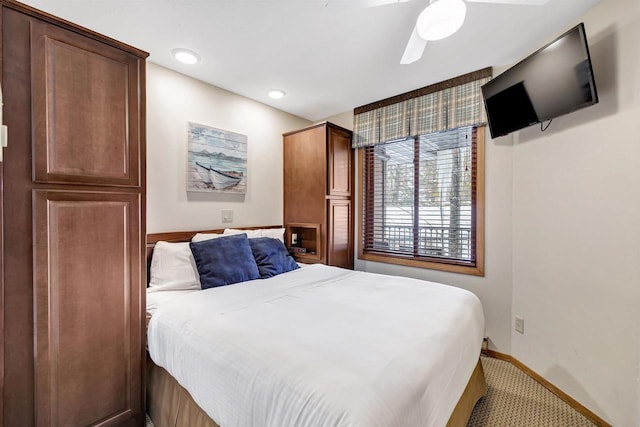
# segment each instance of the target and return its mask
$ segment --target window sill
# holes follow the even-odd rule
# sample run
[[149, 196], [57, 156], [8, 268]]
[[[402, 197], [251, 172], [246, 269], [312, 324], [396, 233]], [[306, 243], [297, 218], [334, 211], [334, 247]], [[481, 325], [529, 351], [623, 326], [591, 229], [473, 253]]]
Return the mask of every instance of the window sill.
[[372, 252], [367, 252], [358, 254], [358, 258], [362, 260], [393, 264], [428, 269], [477, 276], [484, 277], [484, 265], [480, 262], [476, 262], [476, 265], [462, 263], [448, 262], [437, 262], [430, 260], [410, 257], [406, 257], [398, 255], [384, 254]]

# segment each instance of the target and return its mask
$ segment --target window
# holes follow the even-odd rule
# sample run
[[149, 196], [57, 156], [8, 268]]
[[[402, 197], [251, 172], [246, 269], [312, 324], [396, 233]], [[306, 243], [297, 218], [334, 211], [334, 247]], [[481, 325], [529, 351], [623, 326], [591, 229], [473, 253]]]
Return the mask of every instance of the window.
[[416, 266], [483, 276], [483, 246], [484, 241], [483, 218], [484, 178], [484, 126], [466, 126], [449, 130], [431, 133], [365, 147], [360, 150], [361, 203], [362, 221], [359, 255], [361, 259]]
[[359, 205], [362, 221], [359, 233], [359, 259], [414, 266], [475, 275], [484, 275], [484, 140], [486, 117], [481, 88], [491, 77], [491, 68], [486, 68], [419, 89], [355, 108], [353, 148], [359, 149], [359, 174], [361, 186]]

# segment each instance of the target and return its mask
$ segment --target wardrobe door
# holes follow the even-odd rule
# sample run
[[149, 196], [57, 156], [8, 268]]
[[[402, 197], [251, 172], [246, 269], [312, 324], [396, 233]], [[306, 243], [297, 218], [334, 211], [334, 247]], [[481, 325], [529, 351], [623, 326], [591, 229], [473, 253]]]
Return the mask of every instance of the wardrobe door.
[[284, 220], [285, 224], [292, 222], [297, 223], [309, 223], [320, 224], [324, 222], [325, 215], [326, 175], [326, 154], [325, 131], [324, 126], [316, 126], [307, 130], [284, 135], [283, 147], [284, 169]]
[[35, 19], [30, 26], [31, 66], [32, 107], [34, 155], [34, 181], [44, 183], [70, 183], [127, 186], [140, 186], [139, 104], [138, 95], [140, 58], [101, 42]]
[[327, 264], [339, 267], [353, 269], [353, 248], [352, 217], [352, 206], [350, 200], [333, 199], [328, 201], [328, 232], [327, 255]]
[[122, 425], [143, 414], [141, 382], [142, 332], [140, 305], [143, 274], [141, 265], [140, 217], [139, 213], [140, 195], [133, 193], [34, 190], [34, 234], [35, 386], [35, 420], [37, 426]]
[[328, 153], [327, 158], [328, 180], [328, 196], [343, 196], [347, 197], [351, 196], [352, 188], [352, 158], [351, 135], [343, 130], [337, 129], [328, 124], [327, 126], [328, 140]]

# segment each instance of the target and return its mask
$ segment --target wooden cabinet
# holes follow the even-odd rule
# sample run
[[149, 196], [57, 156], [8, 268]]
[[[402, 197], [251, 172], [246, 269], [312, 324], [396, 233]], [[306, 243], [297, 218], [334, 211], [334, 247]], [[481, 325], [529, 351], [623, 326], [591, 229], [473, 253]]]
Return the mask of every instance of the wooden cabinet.
[[299, 261], [311, 263], [318, 262], [346, 268], [353, 268], [353, 151], [351, 147], [351, 131], [327, 122], [297, 131], [284, 134], [284, 222], [286, 229], [287, 246], [291, 247], [293, 234], [300, 235], [299, 244], [307, 252], [293, 254]]
[[75, 183], [140, 187], [139, 163], [129, 159], [138, 159], [140, 154], [138, 135], [140, 131], [138, 122], [140, 103], [139, 95], [136, 90], [140, 71], [138, 67], [138, 58], [122, 50], [85, 37], [80, 37], [75, 33], [41, 21], [33, 20], [30, 33], [32, 68], [32, 86], [37, 96], [32, 97], [34, 156], [34, 177], [37, 182], [59, 183]]
[[146, 274], [145, 259], [145, 63], [146, 53], [19, 4], [0, 0], [1, 14], [3, 111], [10, 138], [0, 170], [2, 228], [0, 249], [3, 322], [1, 330], [2, 360], [0, 426], [142, 426], [144, 422], [144, 314]]

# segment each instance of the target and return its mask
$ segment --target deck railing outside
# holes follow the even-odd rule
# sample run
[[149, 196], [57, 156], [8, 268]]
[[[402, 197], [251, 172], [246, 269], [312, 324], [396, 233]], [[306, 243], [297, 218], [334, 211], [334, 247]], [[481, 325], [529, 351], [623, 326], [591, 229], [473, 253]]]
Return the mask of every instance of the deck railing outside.
[[[460, 228], [454, 229], [446, 227], [420, 226], [418, 230], [418, 255], [431, 256], [454, 256], [461, 259], [467, 259], [471, 257], [471, 229], [467, 228]], [[413, 253], [414, 239], [413, 226], [407, 226], [387, 225], [383, 227], [382, 236], [376, 236], [374, 247], [381, 250], [387, 250], [397, 252]], [[458, 254], [450, 253], [453, 248]]]

